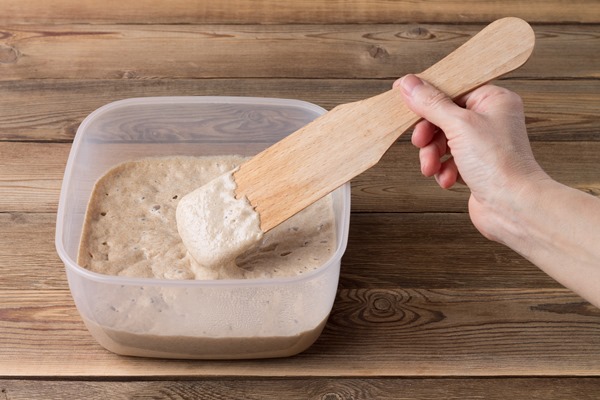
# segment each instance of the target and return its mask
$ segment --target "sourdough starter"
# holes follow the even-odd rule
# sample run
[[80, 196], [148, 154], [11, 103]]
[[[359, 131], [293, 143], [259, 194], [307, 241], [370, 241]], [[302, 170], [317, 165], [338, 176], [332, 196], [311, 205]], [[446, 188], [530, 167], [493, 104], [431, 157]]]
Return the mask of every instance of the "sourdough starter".
[[295, 276], [317, 268], [332, 256], [336, 243], [334, 220], [331, 197], [327, 196], [264, 235], [257, 246], [245, 252], [224, 265], [201, 265], [190, 255], [177, 230], [176, 209], [181, 198], [237, 167], [245, 159], [237, 156], [221, 157], [183, 157], [151, 158], [124, 163], [112, 169], [97, 182], [88, 205], [78, 257], [78, 264], [92, 271], [110, 275], [166, 279], [235, 279]]
[[[96, 183], [87, 210], [78, 257], [78, 264], [97, 273], [120, 276], [168, 279], [245, 279], [296, 276], [318, 268], [332, 256], [336, 243], [334, 219], [331, 196], [326, 197], [262, 236], [258, 244], [224, 265], [203, 265], [190, 256], [177, 230], [176, 211], [179, 202], [185, 195], [236, 168], [245, 159], [237, 156], [221, 157], [179, 157], [149, 158], [122, 164], [112, 169]], [[247, 324], [240, 320], [233, 336], [219, 327], [219, 323], [206, 325], [203, 321], [190, 321], [185, 316], [200, 302], [208, 309], [214, 309], [224, 302], [239, 301], [237, 293], [230, 299], [206, 297], [199, 299], [194, 295], [172, 295], [174, 289], [167, 286], [147, 286], [134, 293], [128, 287], [115, 285], [112, 295], [97, 300], [91, 306], [95, 321], [85, 319], [87, 327], [104, 347], [121, 354], [163, 357], [192, 358], [243, 358], [287, 356], [304, 350], [318, 337], [326, 321], [303, 326], [303, 321], [287, 321], [297, 327], [284, 328], [291, 336], [273, 336], [272, 332], [281, 332], [282, 321], [277, 319], [278, 302], [285, 294], [268, 295], [263, 299], [249, 293], [246, 300], [267, 303], [264, 322]], [[177, 325], [184, 321], [190, 336], [180, 334]], [[173, 321], [166, 324], [165, 314]]]

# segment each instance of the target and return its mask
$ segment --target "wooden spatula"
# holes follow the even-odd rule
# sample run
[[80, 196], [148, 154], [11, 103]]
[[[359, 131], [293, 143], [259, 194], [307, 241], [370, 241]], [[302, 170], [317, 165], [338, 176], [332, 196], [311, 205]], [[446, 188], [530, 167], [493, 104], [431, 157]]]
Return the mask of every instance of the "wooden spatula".
[[[421, 119], [407, 108], [396, 88], [379, 95], [363, 100], [338, 106], [265, 150], [241, 165], [234, 175], [237, 199], [245, 196], [260, 215], [261, 229], [266, 232], [361, 173], [376, 164], [398, 137]], [[493, 22], [459, 48], [418, 76], [428, 81], [454, 99], [523, 65], [529, 57], [534, 47], [535, 37], [532, 28], [522, 19], [508, 17]]]

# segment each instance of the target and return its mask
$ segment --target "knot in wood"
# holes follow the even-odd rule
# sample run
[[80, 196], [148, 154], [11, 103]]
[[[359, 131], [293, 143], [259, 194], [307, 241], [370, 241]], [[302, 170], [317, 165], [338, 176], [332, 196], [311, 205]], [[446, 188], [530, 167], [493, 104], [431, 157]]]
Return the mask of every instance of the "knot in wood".
[[373, 58], [385, 58], [389, 57], [389, 53], [388, 52], [383, 46], [379, 45], [371, 45], [369, 49], [369, 55]]
[[435, 38], [435, 35], [427, 29], [423, 27], [417, 27], [413, 27], [399, 34], [400, 37], [413, 40], [426, 40], [430, 39]]
[[7, 45], [1, 44], [0, 45], [0, 64], [9, 64], [16, 63], [19, 57], [19, 53], [16, 48]]
[[374, 300], [373, 304], [373, 308], [378, 311], [386, 311], [390, 310], [391, 307], [392, 309], [392, 304], [389, 299], [385, 298], [378, 298]]
[[396, 324], [404, 319], [406, 315], [402, 307], [399, 307], [398, 300], [393, 294], [384, 292], [373, 292], [368, 298], [368, 306], [363, 310], [362, 317], [363, 320], [376, 323], [389, 323]]
[[139, 74], [137, 72], [130, 70], [125, 70], [122, 75], [122, 79], [135, 79], [139, 78]]
[[397, 320], [402, 318], [404, 314], [400, 308], [396, 307], [396, 300], [394, 296], [388, 293], [378, 293], [373, 295], [370, 302], [371, 304], [370, 308], [372, 317], [376, 317], [376, 319], [390, 319]]
[[271, 113], [267, 114], [267, 112], [265, 111], [252, 110], [241, 115], [238, 123], [234, 124], [220, 124], [218, 127], [224, 131], [235, 131], [236, 133], [239, 131], [248, 132], [258, 132], [263, 131], [266, 129], [273, 129], [275, 124], [279, 125], [281, 130], [290, 129], [286, 127], [285, 117], [280, 119], [278, 114]]
[[25, 224], [29, 222], [25, 214], [16, 212], [17, 213], [10, 213], [10, 221], [14, 224]]
[[260, 111], [252, 110], [244, 114], [245, 119], [252, 121], [263, 121], [265, 118], [261, 112]]
[[343, 397], [340, 395], [336, 393], [325, 393], [321, 398], [321, 400], [343, 400]]

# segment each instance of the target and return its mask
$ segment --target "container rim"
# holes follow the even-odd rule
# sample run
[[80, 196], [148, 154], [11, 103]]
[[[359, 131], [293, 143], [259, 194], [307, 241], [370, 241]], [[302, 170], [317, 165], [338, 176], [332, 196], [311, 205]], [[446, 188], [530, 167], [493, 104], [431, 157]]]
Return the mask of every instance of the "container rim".
[[301, 100], [254, 97], [212, 96], [160, 96], [158, 97], [146, 97], [132, 98], [115, 101], [102, 106], [91, 113], [84, 119], [78, 128], [67, 160], [60, 193], [57, 214], [55, 234], [55, 246], [58, 254], [67, 269], [94, 282], [136, 286], [200, 287], [229, 286], [270, 286], [274, 284], [283, 285], [296, 284], [313, 278], [324, 273], [332, 267], [334, 263], [340, 262], [347, 246], [349, 226], [350, 198], [351, 183], [347, 182], [335, 190], [341, 190], [343, 215], [349, 216], [342, 218], [341, 234], [335, 252], [320, 268], [298, 276], [255, 279], [190, 280], [173, 280], [153, 278], [140, 278], [115, 276], [97, 273], [86, 269], [80, 266], [68, 255], [63, 242], [63, 229], [65, 221], [66, 193], [71, 180], [72, 165], [82, 141], [83, 133], [89, 124], [103, 114], [115, 108], [131, 105], [176, 103], [180, 102], [200, 104], [204, 103], [219, 104], [253, 104], [302, 107], [321, 115], [327, 111], [320, 106]]
[[74, 143], [77, 138], [91, 122], [105, 113], [113, 109], [133, 105], [171, 104], [176, 103], [201, 104], [207, 103], [216, 104], [240, 104], [285, 106], [300, 107], [317, 113], [321, 115], [328, 111], [315, 104], [301, 100], [267, 97], [226, 96], [154, 96], [152, 97], [139, 97], [123, 99], [108, 103], [98, 108], [89, 114], [82, 122], [79, 126], [76, 132]]

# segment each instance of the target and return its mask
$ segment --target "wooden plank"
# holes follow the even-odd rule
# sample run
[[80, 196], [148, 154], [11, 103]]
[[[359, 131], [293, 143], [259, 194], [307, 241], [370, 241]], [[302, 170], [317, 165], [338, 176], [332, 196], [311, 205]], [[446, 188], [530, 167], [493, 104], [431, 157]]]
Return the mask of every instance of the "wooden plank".
[[[391, 79], [412, 72], [419, 72], [432, 65], [482, 29], [484, 25], [434, 25], [397, 24], [391, 25], [218, 25], [7, 25], [2, 27], [2, 80], [49, 78], [70, 79], [126, 79], [259, 77], [264, 78], [365, 78]], [[599, 78], [600, 53], [596, 51], [600, 42], [596, 27], [592, 25], [536, 25], [535, 29], [537, 38], [536, 48], [529, 62], [522, 68], [511, 74], [512, 78]]]
[[[457, 186], [450, 190], [441, 190], [434, 181], [423, 177], [420, 172], [417, 149], [405, 140], [394, 145], [377, 165], [353, 180], [352, 209], [356, 212], [466, 212], [466, 203], [469, 193], [465, 187]], [[0, 210], [4, 212], [56, 212], [64, 169], [71, 145], [67, 143], [36, 143], [0, 142]], [[536, 157], [544, 169], [556, 180], [600, 197], [600, 174], [595, 166], [600, 162], [600, 141], [583, 142], [533, 142], [532, 146]]]
[[[99, 107], [117, 100], [136, 97], [167, 96], [237, 96], [291, 98], [308, 101], [329, 109], [342, 102], [356, 101], [389, 90], [392, 80], [361, 80], [345, 79], [341, 80], [271, 79], [224, 79], [134, 80], [25, 80], [0, 82], [0, 140], [71, 141], [80, 123], [86, 116]], [[582, 90], [590, 86], [582, 85]]]
[[68, 289], [64, 267], [57, 254], [54, 243], [54, 238], [56, 222], [56, 213], [0, 213], [0, 277], [0, 288], [8, 290], [35, 289]]
[[546, 1], [542, 0], [509, 0], [502, 2], [483, 2], [475, 0], [458, 1], [452, 0], [429, 2], [425, 1], [391, 0], [380, 1], [370, 0], [292, 2], [282, 2], [275, 0], [236, 0], [224, 2], [216, 0], [207, 0], [200, 2], [191, 2], [184, 0], [172, 0], [167, 3], [158, 0], [126, 1], [108, 0], [101, 2], [90, 0], [75, 1], [69, 0], [56, 0], [51, 3], [41, 0], [4, 0], [3, 5], [5, 12], [0, 15], [0, 23], [127, 23], [233, 23], [237, 24], [260, 23], [396, 23], [418, 21], [454, 23], [458, 21], [464, 23], [488, 21], [505, 16], [517, 16], [533, 22], [600, 22], [600, 10], [595, 0], [576, 0], [565, 3], [559, 0]]
[[407, 400], [422, 399], [472, 400], [476, 399], [503, 400], [510, 398], [537, 400], [562, 399], [594, 400], [600, 390], [600, 378], [595, 377], [577, 378], [568, 377], [564, 378], [456, 378], [435, 379], [427, 378], [345, 378], [312, 377], [310, 380], [294, 378], [261, 378], [147, 381], [112, 381], [16, 380], [10, 379], [0, 381], [3, 396], [11, 400], [46, 398], [51, 393], [60, 393], [61, 400], [78, 399], [112, 399], [151, 398], [157, 400], [194, 398], [199, 399], [241, 398], [246, 399], [284, 399], [293, 400], [320, 399], [324, 400], [343, 399], [367, 399], [394, 400], [400, 398]]
[[[467, 212], [467, 202], [470, 192], [465, 186], [457, 185], [449, 190], [441, 190], [433, 180], [421, 176], [418, 158], [418, 151], [409, 144], [399, 143], [392, 147], [377, 165], [359, 176], [352, 181], [352, 211], [402, 212], [406, 211], [419, 212], [448, 211]], [[538, 162], [551, 177], [562, 183], [594, 195], [600, 198], [600, 170], [596, 167], [600, 162], [600, 148], [596, 142], [532, 142], [533, 152]]]
[[[110, 102], [126, 98], [157, 96], [237, 96], [291, 98], [307, 101], [329, 109], [339, 104], [351, 102], [370, 97], [388, 90], [393, 80], [355, 79], [196, 79], [162, 80], [42, 80], [6, 81], [0, 83], [0, 140], [71, 141], [81, 121], [95, 109]], [[600, 80], [502, 80], [495, 83], [515, 91], [522, 96], [526, 107], [527, 120], [531, 140], [549, 141], [566, 140], [600, 140]]]
[[600, 311], [564, 289], [515, 290], [435, 289], [341, 289], [328, 323], [322, 335], [309, 350], [295, 357], [262, 361], [183, 361], [120, 357], [102, 349], [86, 331], [78, 316], [68, 292], [59, 290], [0, 291], [0, 376], [5, 377], [145, 377], [217, 377], [240, 376], [263, 377], [295, 377], [334, 376], [338, 377], [381, 376], [446, 376], [451, 377], [484, 376], [592, 376], [600, 374]]
[[505, 246], [485, 239], [472, 225], [468, 215], [463, 213], [448, 214], [444, 213], [425, 214], [421, 213], [410, 213], [360, 214], [354, 213], [351, 217], [348, 247], [342, 261], [340, 286], [346, 288], [418, 287], [423, 288], [541, 288], [561, 286], [535, 266]]
[[[342, 264], [340, 286], [346, 288], [418, 287], [427, 288], [541, 288], [561, 286], [526, 260], [506, 247], [487, 240], [476, 231], [466, 214], [426, 213], [354, 213], [351, 218], [349, 242]], [[67, 289], [64, 267], [56, 252], [54, 243], [55, 213], [0, 213], [0, 289], [7, 290], [46, 289]], [[463, 247], [465, 242], [471, 243], [469, 248]]]
[[13, 143], [0, 143], [0, 208], [1, 212], [22, 211], [47, 212], [56, 211], [66, 162], [71, 144], [35, 144]]

